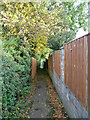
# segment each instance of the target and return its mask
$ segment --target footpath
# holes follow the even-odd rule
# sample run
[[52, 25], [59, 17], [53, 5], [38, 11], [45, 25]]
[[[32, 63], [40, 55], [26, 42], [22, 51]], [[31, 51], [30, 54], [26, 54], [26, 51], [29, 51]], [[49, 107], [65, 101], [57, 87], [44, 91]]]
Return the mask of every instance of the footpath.
[[39, 70], [37, 74], [36, 75], [35, 80], [34, 78], [30, 84], [31, 86], [30, 93], [26, 95], [26, 96], [22, 98], [18, 104], [19, 105], [18, 109], [14, 114], [14, 116], [18, 116], [18, 118], [47, 118], [45, 119], [50, 118], [69, 118], [66, 112], [65, 111], [64, 107], [61, 100], [60, 99], [55, 89], [49, 76], [45, 70]]

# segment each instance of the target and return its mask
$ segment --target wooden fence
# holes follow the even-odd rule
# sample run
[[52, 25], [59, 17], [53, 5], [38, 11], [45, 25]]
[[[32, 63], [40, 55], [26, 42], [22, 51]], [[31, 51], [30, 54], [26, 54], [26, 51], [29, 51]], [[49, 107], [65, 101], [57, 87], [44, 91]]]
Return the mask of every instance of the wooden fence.
[[59, 50], [57, 51], [55, 51], [54, 54], [54, 69], [57, 74], [59, 77], [60, 79], [61, 72], [61, 68], [60, 70], [61, 66], [60, 68], [61, 56], [60, 55], [61, 51]]
[[50, 69], [53, 73], [53, 56], [51, 55], [49, 55], [48, 64], [48, 69]]
[[[90, 79], [89, 75], [90, 69], [90, 63], [88, 68], [88, 66], [90, 54], [89, 55], [90, 51], [90, 48], [88, 47], [90, 43], [90, 34], [88, 34], [80, 38], [70, 42], [64, 45], [64, 82], [72, 92], [74, 95], [79, 101], [86, 109], [87, 111], [88, 109], [88, 79]], [[52, 66], [54, 66], [53, 70], [57, 73], [58, 77], [61, 78], [61, 67], [60, 69], [61, 65], [60, 63], [61, 61], [61, 51], [59, 50], [57, 51], [55, 51], [51, 58], [52, 58], [52, 60], [50, 59], [49, 58], [49, 63], [47, 64], [51, 65], [50, 61], [53, 61], [53, 56], [54, 56], [54, 61]]]
[[88, 101], [88, 80], [87, 82], [88, 78], [88, 73], [87, 75], [88, 70], [87, 72], [88, 68], [87, 70], [88, 64], [88, 54], [87, 50], [88, 52], [87, 43], [87, 36], [84, 36], [76, 40], [70, 42], [66, 44], [65, 45], [65, 55], [64, 53], [65, 57], [65, 63], [63, 64], [65, 64], [64, 68], [65, 66], [64, 77], [65, 83], [70, 89], [81, 103], [82, 103], [85, 108], [87, 108], [88, 104], [87, 99]]
[[31, 76], [34, 80], [34, 78], [36, 74], [37, 62], [37, 60], [36, 59], [32, 57], [32, 63], [31, 72]]

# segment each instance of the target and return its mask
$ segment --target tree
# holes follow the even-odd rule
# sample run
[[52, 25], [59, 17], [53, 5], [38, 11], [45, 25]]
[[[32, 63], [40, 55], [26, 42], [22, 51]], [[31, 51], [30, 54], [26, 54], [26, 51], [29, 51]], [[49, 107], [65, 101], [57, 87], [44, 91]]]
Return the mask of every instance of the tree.
[[44, 20], [46, 15], [45, 11], [42, 15], [42, 12], [43, 8], [41, 11], [39, 4], [35, 3], [30, 3], [32, 2], [26, 3], [11, 2], [9, 3], [1, 3], [2, 5], [2, 9], [1, 13], [2, 19], [1, 18], [2, 22], [2, 29], [3, 27], [2, 33], [3, 37], [12, 35], [16, 35], [17, 37], [20, 36], [23, 38], [23, 43], [21, 45], [23, 46], [25, 43], [27, 41], [31, 43], [33, 47], [34, 48], [37, 42], [36, 39], [38, 40], [38, 45], [41, 42], [43, 37], [42, 37], [43, 35], [46, 40], [47, 38], [46, 39], [47, 33], [46, 26], [44, 22]]
[[60, 49], [64, 44], [65, 43], [75, 38], [76, 33], [78, 32], [79, 28], [84, 28], [82, 29], [87, 30], [88, 26], [87, 21], [88, 16], [87, 13], [88, 12], [87, 7], [87, 3], [83, 2], [81, 2], [77, 4], [77, 2], [78, 1], [74, 0], [71, 2], [62, 2], [58, 3], [54, 0], [53, 3], [52, 1], [48, 7], [48, 10], [52, 16], [52, 13], [54, 17], [53, 19], [54, 23], [53, 27], [50, 27], [50, 31], [48, 44], [50, 47], [51, 48], [57, 50], [55, 49]]

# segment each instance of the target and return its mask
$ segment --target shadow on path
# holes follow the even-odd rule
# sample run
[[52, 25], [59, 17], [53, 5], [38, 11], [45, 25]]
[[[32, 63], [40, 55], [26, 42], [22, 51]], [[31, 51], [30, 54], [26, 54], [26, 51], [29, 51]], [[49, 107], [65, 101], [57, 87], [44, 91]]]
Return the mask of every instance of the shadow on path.
[[30, 118], [52, 118], [50, 117], [54, 118], [52, 117], [63, 118], [67, 118], [68, 116], [64, 110], [64, 107], [60, 101], [58, 95], [55, 90], [53, 85], [46, 71], [44, 70], [39, 70], [39, 71], [36, 76], [34, 80], [33, 81], [33, 82], [35, 89], [32, 97], [31, 100], [33, 104], [32, 105], [32, 109], [30, 111]]
[[31, 101], [33, 101], [32, 109], [30, 113], [30, 117], [33, 118], [39, 118], [44, 117], [45, 118], [48, 114], [50, 112], [50, 108], [48, 106], [47, 101], [49, 97], [48, 94], [48, 89], [49, 91], [48, 87], [46, 79], [47, 80], [48, 79], [48, 75], [47, 74], [44, 70], [40, 70], [37, 74], [35, 80], [35, 88], [37, 89], [35, 89], [33, 97], [32, 96]]

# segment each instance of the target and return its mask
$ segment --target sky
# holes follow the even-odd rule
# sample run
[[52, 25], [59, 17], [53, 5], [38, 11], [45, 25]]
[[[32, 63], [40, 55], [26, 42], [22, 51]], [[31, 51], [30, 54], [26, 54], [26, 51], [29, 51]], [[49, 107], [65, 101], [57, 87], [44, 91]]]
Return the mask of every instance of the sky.
[[88, 34], [88, 32], [83, 30], [83, 28], [80, 28], [77, 34], [76, 33], [76, 38], [78, 38], [85, 35], [86, 34]]

